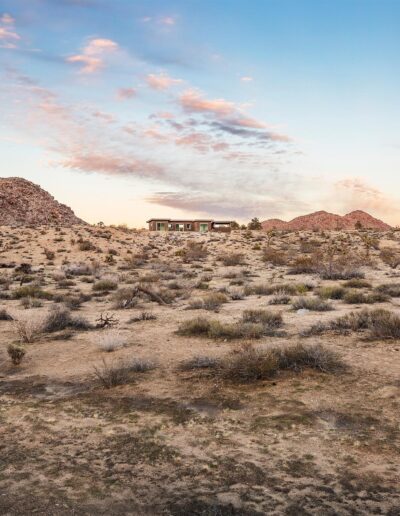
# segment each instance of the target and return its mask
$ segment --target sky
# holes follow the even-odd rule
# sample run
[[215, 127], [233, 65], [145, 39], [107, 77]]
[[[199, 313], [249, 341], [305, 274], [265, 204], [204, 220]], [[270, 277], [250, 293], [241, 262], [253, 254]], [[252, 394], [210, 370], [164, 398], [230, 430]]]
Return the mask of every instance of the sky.
[[253, 217], [290, 219], [319, 209], [341, 214], [360, 208], [394, 225], [400, 225], [400, 0], [0, 0], [0, 177], [20, 176], [39, 184], [86, 221], [143, 227], [149, 217], [179, 218], [206, 217], [247, 222]]

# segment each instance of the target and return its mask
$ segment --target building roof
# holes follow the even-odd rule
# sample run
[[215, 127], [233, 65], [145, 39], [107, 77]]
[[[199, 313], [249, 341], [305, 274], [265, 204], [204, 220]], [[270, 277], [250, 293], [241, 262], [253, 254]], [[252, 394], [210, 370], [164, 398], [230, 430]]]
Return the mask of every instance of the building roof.
[[147, 223], [149, 223], [153, 221], [168, 222], [178, 223], [183, 222], [183, 223], [202, 222], [214, 222], [213, 220], [209, 219], [187, 219], [189, 220], [181, 219], [173, 219], [163, 218], [157, 217], [159, 218], [152, 218], [147, 221]]

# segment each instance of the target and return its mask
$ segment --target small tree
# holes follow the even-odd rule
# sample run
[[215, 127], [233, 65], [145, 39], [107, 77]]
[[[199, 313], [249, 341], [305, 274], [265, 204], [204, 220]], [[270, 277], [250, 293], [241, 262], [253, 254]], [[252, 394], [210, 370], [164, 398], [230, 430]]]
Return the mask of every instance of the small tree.
[[355, 229], [359, 230], [363, 228], [363, 225], [362, 224], [358, 219], [355, 224]]
[[235, 221], [232, 221], [231, 224], [231, 229], [235, 229], [235, 230], [240, 228], [239, 224]]
[[261, 223], [257, 217], [255, 217], [249, 222], [248, 227], [248, 229], [251, 230], [258, 230], [262, 229], [262, 227]]

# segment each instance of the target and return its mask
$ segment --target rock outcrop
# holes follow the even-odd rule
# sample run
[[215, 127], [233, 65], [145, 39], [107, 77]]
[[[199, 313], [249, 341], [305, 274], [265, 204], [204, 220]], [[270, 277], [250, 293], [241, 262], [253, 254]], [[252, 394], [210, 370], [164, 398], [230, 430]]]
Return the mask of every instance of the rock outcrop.
[[262, 222], [262, 226], [264, 230], [274, 229], [281, 230], [312, 230], [316, 229], [327, 230], [354, 229], [358, 227], [382, 230], [390, 230], [391, 226], [361, 210], [357, 210], [343, 216], [322, 211], [318, 211], [307, 215], [297, 217], [288, 222], [283, 221], [279, 219], [270, 219]]
[[67, 206], [58, 202], [47, 192], [37, 185], [25, 179], [16, 177], [0, 178], [0, 225], [18, 226], [27, 225], [56, 225], [69, 226], [77, 224], [85, 224], [85, 222], [75, 216], [74, 212]]

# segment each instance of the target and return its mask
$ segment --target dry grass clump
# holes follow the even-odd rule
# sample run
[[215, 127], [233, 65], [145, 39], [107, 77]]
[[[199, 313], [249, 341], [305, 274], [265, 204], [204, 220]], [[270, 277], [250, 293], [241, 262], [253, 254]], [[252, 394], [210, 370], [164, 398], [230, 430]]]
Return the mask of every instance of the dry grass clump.
[[381, 250], [380, 255], [381, 260], [387, 265], [392, 268], [395, 269], [400, 265], [400, 253], [397, 249], [393, 248], [385, 248]]
[[244, 255], [241, 253], [229, 253], [231, 254], [226, 254], [220, 255], [218, 259], [222, 262], [224, 266], [234, 266], [243, 265], [244, 263]]
[[112, 299], [113, 303], [112, 307], [115, 309], [128, 309], [132, 308], [137, 305], [138, 301], [137, 295], [137, 291], [133, 288], [126, 287], [119, 289], [113, 294]]
[[372, 287], [371, 283], [364, 279], [357, 278], [353, 278], [344, 283], [343, 286], [347, 288], [351, 288], [355, 289], [362, 288], [370, 288]]
[[283, 295], [283, 294], [288, 295], [297, 295], [298, 291], [297, 285], [292, 284], [288, 283], [289, 284], [281, 284], [271, 285], [261, 284], [251, 285], [247, 285], [244, 290], [245, 295], [270, 295], [274, 294]]
[[273, 336], [277, 335], [276, 329], [283, 325], [280, 314], [271, 314], [266, 311], [261, 310], [259, 311], [247, 311], [239, 322], [233, 323], [223, 323], [217, 320], [210, 320], [204, 317], [198, 317], [181, 323], [176, 333], [185, 336], [200, 336], [215, 339], [224, 339], [228, 340], [241, 339], [259, 339], [265, 336]]
[[153, 314], [154, 313], [142, 311], [139, 316], [135, 316], [129, 319], [128, 323], [132, 323], [151, 320], [155, 320], [158, 318]]
[[325, 311], [334, 310], [331, 304], [325, 301], [318, 297], [301, 297], [292, 303], [292, 310], [301, 310], [303, 309], [313, 311]]
[[102, 279], [104, 280], [100, 280], [93, 284], [92, 289], [96, 292], [107, 292], [112, 290], [116, 290], [118, 288], [118, 284], [114, 281], [109, 279]]
[[215, 292], [201, 298], [194, 299], [189, 302], [189, 309], [203, 309], [213, 311], [218, 311], [222, 304], [227, 303], [228, 299], [226, 295], [218, 292]]
[[16, 344], [12, 343], [7, 346], [7, 352], [10, 358], [13, 365], [20, 365], [26, 353], [26, 351], [24, 347], [19, 344]]
[[117, 331], [113, 330], [108, 330], [110, 331], [105, 331], [100, 334], [96, 336], [96, 343], [100, 350], [107, 352], [112, 352], [118, 349], [124, 348], [127, 344], [126, 338], [122, 334]]
[[53, 295], [49, 292], [45, 291], [37, 285], [27, 285], [18, 288], [13, 291], [13, 295], [14, 299], [31, 298], [48, 299], [52, 299]]
[[179, 369], [183, 371], [195, 370], [204, 369], [213, 369], [219, 366], [220, 360], [214, 357], [210, 357], [201, 355], [200, 356], [196, 356], [190, 359], [185, 361], [180, 364]]
[[271, 305], [286, 305], [290, 304], [291, 300], [291, 297], [287, 295], [283, 294], [278, 294], [271, 299], [268, 304]]
[[200, 242], [189, 241], [187, 244], [187, 247], [179, 251], [179, 255], [182, 256], [184, 262], [189, 263], [195, 261], [205, 260], [208, 255], [208, 251], [204, 244]]
[[343, 301], [348, 304], [371, 304], [379, 302], [384, 302], [388, 300], [388, 296], [382, 293], [378, 292], [370, 294], [366, 294], [355, 289], [347, 291], [343, 298]]
[[19, 341], [23, 343], [32, 343], [38, 336], [43, 330], [43, 317], [34, 315], [33, 314], [29, 314], [24, 317], [14, 321], [14, 327], [16, 332], [18, 336]]
[[302, 274], [308, 274], [316, 272], [316, 262], [314, 256], [309, 256], [303, 255], [297, 257], [292, 261], [290, 270], [287, 272], [290, 274], [295, 274], [293, 275]]
[[345, 333], [351, 331], [359, 332], [367, 330], [369, 339], [400, 339], [400, 317], [396, 314], [390, 311], [383, 309], [376, 309], [372, 310], [364, 309], [357, 312], [352, 312], [326, 323], [320, 322], [303, 332], [301, 336], [308, 336], [320, 334], [330, 330], [336, 331], [340, 333]]
[[375, 291], [391, 297], [400, 297], [400, 283], [391, 283], [389, 284], [382, 284], [376, 287]]
[[333, 299], [337, 300], [342, 299], [346, 292], [346, 291], [343, 287], [339, 286], [325, 286], [327, 287], [322, 287], [317, 290], [317, 292], [318, 296], [324, 299]]
[[238, 351], [231, 353], [222, 363], [219, 373], [223, 379], [236, 383], [249, 383], [272, 378], [283, 371], [292, 371], [297, 373], [301, 372], [305, 369], [314, 369], [321, 372], [328, 373], [337, 373], [345, 370], [345, 365], [337, 354], [327, 349], [320, 345], [306, 346], [298, 344], [293, 346], [277, 347], [267, 349], [257, 348], [248, 345], [244, 346]]
[[287, 264], [287, 256], [285, 252], [280, 250], [275, 249], [271, 247], [267, 247], [263, 249], [262, 259], [265, 263], [269, 263], [275, 266], [283, 266]]
[[108, 364], [103, 358], [102, 365], [94, 367], [94, 371], [97, 378], [103, 387], [109, 389], [116, 386], [126, 384], [134, 380], [134, 373], [143, 373], [151, 370], [156, 367], [154, 363], [148, 360], [138, 359], [140, 360], [122, 360]]

